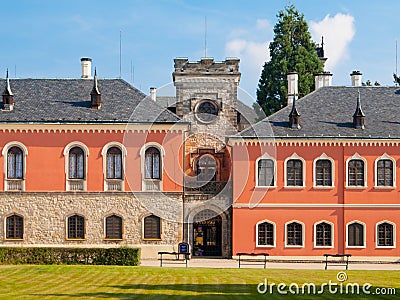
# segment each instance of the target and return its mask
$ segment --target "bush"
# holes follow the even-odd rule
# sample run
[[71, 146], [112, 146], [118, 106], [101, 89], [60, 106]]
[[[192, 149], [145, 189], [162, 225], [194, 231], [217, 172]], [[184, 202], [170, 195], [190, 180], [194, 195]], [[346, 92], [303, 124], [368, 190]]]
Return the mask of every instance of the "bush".
[[124, 265], [135, 266], [139, 265], [140, 259], [140, 249], [136, 248], [123, 247], [119, 248], [72, 248], [40, 247], [0, 247], [0, 264], [70, 264], [113, 265]]

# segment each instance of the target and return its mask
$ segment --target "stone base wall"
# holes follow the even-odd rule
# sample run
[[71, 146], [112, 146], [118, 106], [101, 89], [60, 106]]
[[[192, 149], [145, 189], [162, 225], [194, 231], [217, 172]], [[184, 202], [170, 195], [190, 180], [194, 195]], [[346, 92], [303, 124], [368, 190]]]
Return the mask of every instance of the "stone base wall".
[[[20, 192], [5, 192], [0, 194], [0, 246], [28, 246], [35, 245], [50, 246], [103, 247], [126, 246], [136, 246], [142, 248], [142, 257], [149, 258], [156, 258], [157, 251], [172, 250], [182, 239], [182, 220], [177, 217], [181, 214], [174, 211], [168, 212], [168, 206], [171, 210], [175, 210], [182, 204], [182, 195], [177, 193], [140, 193], [140, 198], [131, 193], [110, 193], [104, 192], [98, 193], [82, 192], [46, 192], [40, 193]], [[147, 200], [147, 203], [153, 203], [155, 207], [160, 206], [166, 213], [162, 215], [158, 215], [161, 219], [161, 240], [143, 240], [143, 220], [146, 216], [157, 213], [148, 209], [149, 205], [145, 205], [138, 198]], [[67, 240], [67, 218], [75, 213], [85, 217], [85, 240]], [[123, 218], [123, 240], [105, 240], [105, 218], [114, 214]], [[22, 240], [14, 240], [6, 239], [6, 218], [13, 214], [18, 214], [24, 218], [24, 232]], [[172, 199], [178, 205], [163, 205], [164, 198]], [[176, 219], [169, 219], [169, 215], [174, 215]]]

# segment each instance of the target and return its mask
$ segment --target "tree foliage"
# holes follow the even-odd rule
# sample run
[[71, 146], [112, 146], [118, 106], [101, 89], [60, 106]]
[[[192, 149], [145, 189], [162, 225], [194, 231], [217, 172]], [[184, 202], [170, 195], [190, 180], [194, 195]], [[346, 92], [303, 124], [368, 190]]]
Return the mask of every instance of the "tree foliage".
[[277, 14], [278, 20], [274, 27], [274, 40], [269, 44], [270, 57], [270, 61], [265, 63], [260, 77], [257, 92], [257, 102], [263, 109], [266, 115], [269, 116], [286, 105], [287, 101], [287, 73], [295, 71], [299, 74], [299, 97], [305, 96], [314, 89], [314, 74], [323, 71], [323, 64], [318, 57], [316, 50], [316, 44], [311, 40], [311, 36], [308, 29], [308, 25], [304, 18], [304, 15], [299, 13], [292, 4]]

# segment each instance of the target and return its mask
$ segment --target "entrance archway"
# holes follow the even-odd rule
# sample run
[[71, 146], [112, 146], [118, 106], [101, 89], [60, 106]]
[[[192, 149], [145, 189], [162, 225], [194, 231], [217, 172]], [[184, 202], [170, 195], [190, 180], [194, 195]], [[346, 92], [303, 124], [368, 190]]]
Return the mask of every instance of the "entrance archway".
[[193, 247], [193, 256], [222, 256], [222, 219], [220, 215], [215, 216], [215, 212], [211, 210], [207, 209], [200, 212], [194, 216], [193, 223], [193, 239], [192, 243]]

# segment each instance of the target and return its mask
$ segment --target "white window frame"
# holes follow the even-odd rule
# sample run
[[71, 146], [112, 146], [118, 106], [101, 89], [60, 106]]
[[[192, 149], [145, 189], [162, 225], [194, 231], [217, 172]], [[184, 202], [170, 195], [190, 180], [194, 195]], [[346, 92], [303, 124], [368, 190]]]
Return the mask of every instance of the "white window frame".
[[[346, 223], [346, 248], [350, 248], [351, 249], [353, 248], [358, 249], [362, 249], [366, 248], [367, 241], [366, 240], [366, 232], [367, 230], [366, 223], [363, 222], [358, 220], [353, 220], [353, 221]], [[349, 225], [354, 224], [354, 223], [358, 223], [362, 225], [363, 225], [363, 237], [364, 245], [362, 246], [350, 246], [348, 242], [349, 242], [348, 236], [349, 230]]]
[[[306, 161], [296, 153], [293, 153], [291, 156], [286, 158], [284, 162], [284, 188], [291, 189], [303, 189], [307, 186], [305, 185], [306, 179]], [[287, 185], [287, 162], [293, 159], [297, 159], [302, 161], [302, 176], [303, 181], [302, 186], [291, 186]]]
[[[318, 189], [331, 189], [335, 187], [335, 163], [333, 159], [324, 153], [322, 155], [314, 159], [313, 164], [313, 177], [314, 175], [313, 182], [313, 188]], [[321, 186], [317, 185], [317, 172], [316, 165], [318, 160], [329, 160], [331, 163], [331, 170], [332, 184], [329, 186]]]
[[[375, 244], [376, 248], [383, 249], [392, 249], [396, 248], [396, 223], [392, 222], [388, 220], [383, 220], [375, 224]], [[383, 223], [387, 223], [393, 226], [393, 246], [379, 246], [378, 243], [378, 225], [383, 224]]]
[[[346, 171], [346, 177], [345, 188], [350, 189], [365, 189], [368, 187], [367, 184], [368, 175], [367, 170], [367, 160], [356, 152], [353, 156], [348, 158], [346, 161], [346, 168], [345, 173]], [[348, 185], [349, 179], [349, 172], [348, 165], [351, 160], [362, 160], [364, 163], [364, 186], [352, 186]]]
[[[302, 222], [298, 220], [291, 220], [287, 222], [286, 222], [284, 226], [285, 226], [285, 248], [304, 248], [305, 246], [305, 224]], [[287, 242], [287, 224], [288, 226], [290, 224], [294, 222], [298, 223], [302, 225], [302, 245], [288, 245]]]
[[65, 187], [66, 191], [71, 191], [70, 186], [70, 181], [74, 181], [71, 179], [69, 179], [69, 152], [72, 148], [76, 147], [80, 147], [83, 151], [85, 156], [85, 170], [84, 179], [76, 180], [77, 181], [82, 181], [83, 183], [83, 191], [87, 191], [87, 183], [88, 163], [89, 150], [88, 147], [83, 143], [78, 141], [74, 141], [65, 146], [63, 153], [65, 161], [65, 175], [66, 183]]
[[[26, 161], [27, 163], [26, 157], [28, 154], [28, 150], [26, 146], [20, 142], [16, 141], [12, 141], [8, 143], [3, 147], [2, 153], [4, 164], [3, 162], [4, 168], [4, 191], [9, 191], [9, 190], [8, 187], [8, 182], [11, 181], [17, 181], [21, 183], [21, 190], [19, 191], [25, 191], [26, 173]], [[13, 147], [17, 147], [21, 149], [23, 154], [23, 179], [8, 179], [8, 175], [7, 171], [8, 165], [8, 160], [7, 158], [9, 149]], [[11, 189], [10, 191], [14, 191], [16, 190]]]
[[[334, 223], [331, 222], [326, 220], [321, 220], [319, 221], [314, 223], [314, 248], [334, 248]], [[326, 223], [330, 225], [331, 227], [331, 246], [318, 246], [317, 243], [317, 233], [316, 229], [317, 225], [321, 224], [322, 223]]]
[[[384, 153], [384, 154], [376, 159], [374, 165], [374, 188], [377, 189], [394, 189], [396, 186], [396, 160], [390, 156], [386, 153]], [[391, 160], [393, 164], [393, 175], [392, 173], [393, 179], [393, 185], [391, 186], [378, 186], [378, 164], [379, 160]]]
[[[101, 154], [103, 158], [103, 176], [104, 180], [103, 185], [104, 191], [108, 191], [107, 186], [108, 186], [108, 182], [112, 181], [116, 181], [120, 182], [121, 186], [121, 190], [119, 191], [124, 191], [125, 189], [125, 169], [127, 152], [126, 147], [122, 144], [118, 142], [108, 142], [102, 149]], [[122, 166], [122, 179], [107, 179], [107, 152], [111, 147], [115, 147], [120, 149], [121, 150]]]
[[[256, 231], [256, 247], [259, 248], [275, 248], [276, 246], [276, 223], [272, 221], [265, 219], [266, 220], [262, 220], [256, 223], [255, 229]], [[271, 245], [262, 245], [258, 244], [258, 233], [259, 235], [258, 229], [258, 225], [266, 222], [269, 223], [273, 225], [273, 244]]]
[[[271, 156], [267, 153], [264, 153], [264, 154], [256, 159], [255, 164], [255, 179], [256, 183], [255, 187], [258, 188], [275, 188], [278, 186], [276, 185], [277, 179], [277, 164], [276, 159]], [[274, 181], [272, 185], [268, 185], [264, 186], [265, 185], [259, 185], [258, 178], [259, 173], [258, 166], [259, 161], [264, 159], [268, 160], [272, 160], [273, 161], [274, 173]]]
[[[140, 153], [141, 161], [141, 169], [142, 187], [142, 191], [149, 191], [154, 192], [154, 190], [147, 190], [146, 187], [146, 182], [153, 181], [151, 182], [156, 182], [159, 186], [159, 191], [162, 191], [163, 185], [164, 160], [165, 152], [164, 148], [158, 143], [156, 142], [149, 142], [147, 143], [141, 147]], [[146, 150], [151, 147], [154, 147], [158, 149], [160, 153], [161, 164], [160, 167], [160, 179], [146, 179], [145, 176], [145, 156]]]

